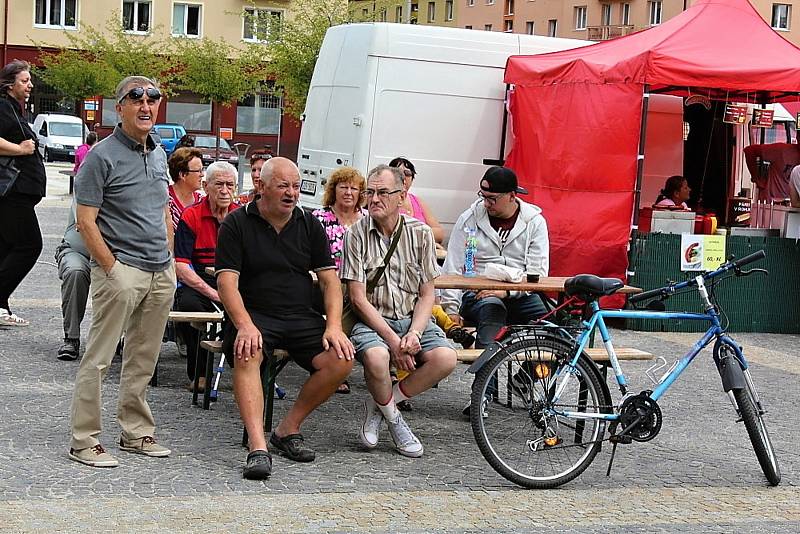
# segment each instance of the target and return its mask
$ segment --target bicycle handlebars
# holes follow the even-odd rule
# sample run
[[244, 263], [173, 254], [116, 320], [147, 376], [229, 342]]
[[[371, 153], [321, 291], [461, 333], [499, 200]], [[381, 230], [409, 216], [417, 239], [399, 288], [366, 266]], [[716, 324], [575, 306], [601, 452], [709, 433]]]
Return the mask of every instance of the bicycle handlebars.
[[[741, 274], [741, 267], [762, 259], [766, 257], [765, 250], [760, 250], [734, 261], [729, 261], [722, 265], [716, 270], [703, 275], [703, 279], [710, 279], [725, 273], [731, 270], [735, 271], [737, 275]], [[696, 284], [696, 280], [688, 280], [688, 281], [677, 283], [672, 283], [663, 287], [647, 291], [634, 295], [629, 298], [629, 302], [633, 304], [658, 297], [663, 297], [671, 295], [676, 291]]]

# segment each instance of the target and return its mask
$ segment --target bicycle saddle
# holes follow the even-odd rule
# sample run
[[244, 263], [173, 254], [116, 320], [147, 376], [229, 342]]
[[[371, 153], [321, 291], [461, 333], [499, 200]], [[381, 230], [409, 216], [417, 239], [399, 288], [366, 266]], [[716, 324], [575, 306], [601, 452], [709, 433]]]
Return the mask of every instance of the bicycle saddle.
[[568, 296], [579, 296], [585, 299], [611, 295], [624, 286], [621, 280], [614, 278], [601, 278], [594, 275], [582, 274], [567, 279], [564, 284], [565, 292]]

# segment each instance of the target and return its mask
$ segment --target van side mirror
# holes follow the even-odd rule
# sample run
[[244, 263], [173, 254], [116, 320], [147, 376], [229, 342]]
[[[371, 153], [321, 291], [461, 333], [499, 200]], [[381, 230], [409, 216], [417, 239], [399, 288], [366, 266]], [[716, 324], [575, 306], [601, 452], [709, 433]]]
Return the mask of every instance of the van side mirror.
[[48, 135], [47, 130], [47, 123], [45, 122], [43, 122], [42, 126], [39, 131], [39, 134], [43, 136], [47, 136]]

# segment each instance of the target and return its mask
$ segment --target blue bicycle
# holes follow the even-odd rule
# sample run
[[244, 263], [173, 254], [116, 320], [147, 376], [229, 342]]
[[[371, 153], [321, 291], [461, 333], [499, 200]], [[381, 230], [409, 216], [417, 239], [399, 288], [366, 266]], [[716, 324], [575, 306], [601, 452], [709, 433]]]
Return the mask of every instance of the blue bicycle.
[[[468, 370], [476, 374], [472, 392], [470, 417], [474, 435], [482, 454], [493, 468], [506, 479], [528, 488], [554, 488], [572, 480], [586, 470], [600, 450], [603, 440], [614, 445], [608, 468], [609, 474], [617, 444], [650, 441], [660, 432], [663, 415], [657, 403], [704, 347], [713, 343], [713, 357], [724, 388], [746, 429], [762, 469], [771, 486], [779, 484], [781, 477], [779, 467], [763, 418], [765, 412], [740, 346], [726, 333], [720, 322], [720, 309], [714, 296], [715, 286], [728, 275], [743, 276], [758, 272], [767, 273], [762, 269], [742, 270], [743, 266], [766, 257], [762, 250], [735, 261], [729, 261], [714, 271], [699, 275], [692, 279], [635, 295], [628, 300], [633, 304], [648, 301], [648, 310], [600, 310], [598, 298], [612, 294], [624, 286], [620, 280], [579, 274], [565, 283], [565, 292], [585, 302], [584, 317], [576, 329], [550, 324], [506, 327]], [[654, 388], [636, 393], [630, 391], [605, 324], [610, 318], [706, 321], [710, 326], [689, 352], [665, 370], [667, 363], [662, 357], [646, 372]], [[621, 396], [615, 404], [603, 372], [584, 351], [595, 329], [599, 330]], [[684, 289], [698, 292], [704, 313], [664, 312], [663, 300]]]

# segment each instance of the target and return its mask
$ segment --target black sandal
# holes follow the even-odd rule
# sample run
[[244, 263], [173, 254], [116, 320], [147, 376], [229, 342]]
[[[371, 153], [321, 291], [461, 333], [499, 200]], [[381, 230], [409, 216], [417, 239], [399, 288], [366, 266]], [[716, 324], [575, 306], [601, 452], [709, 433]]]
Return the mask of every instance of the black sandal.
[[272, 465], [272, 458], [269, 452], [264, 450], [256, 450], [249, 453], [247, 457], [246, 464], [243, 470], [243, 476], [245, 479], [256, 480], [262, 480], [267, 478], [271, 475]]

